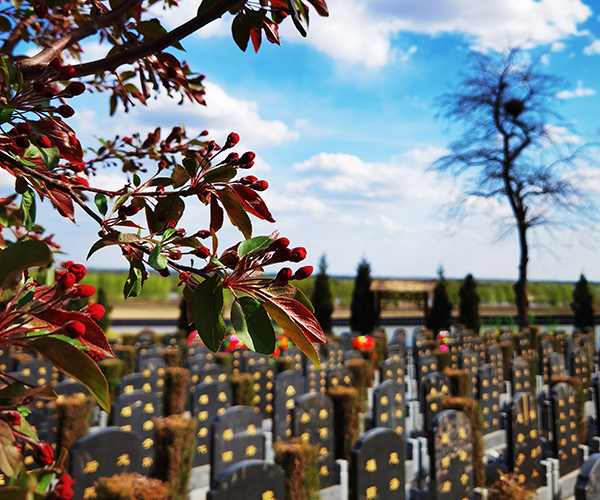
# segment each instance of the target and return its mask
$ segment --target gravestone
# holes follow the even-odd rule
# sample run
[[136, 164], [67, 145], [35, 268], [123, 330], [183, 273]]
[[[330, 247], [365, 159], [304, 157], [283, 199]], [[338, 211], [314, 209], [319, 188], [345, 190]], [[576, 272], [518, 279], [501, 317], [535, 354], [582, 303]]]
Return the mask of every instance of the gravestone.
[[454, 410], [444, 410], [436, 416], [428, 433], [428, 438], [430, 454], [430, 481], [429, 488], [431, 500], [454, 500], [473, 499], [473, 477], [471, 427], [469, 419], [463, 412]]
[[578, 425], [576, 396], [575, 391], [571, 385], [562, 382], [553, 386], [551, 392], [553, 416], [553, 435], [552, 444], [554, 455], [559, 461], [559, 468], [561, 477], [573, 471], [579, 467], [578, 446]]
[[431, 354], [431, 350], [426, 347], [427, 338], [422, 331], [415, 331], [413, 338], [413, 356], [418, 359], [426, 354]]
[[421, 402], [421, 412], [423, 415], [423, 428], [428, 429], [436, 415], [443, 410], [442, 401], [444, 397], [450, 396], [450, 386], [448, 376], [438, 372], [434, 372], [427, 375], [421, 387], [420, 404]]
[[477, 375], [478, 381], [478, 393], [479, 401], [483, 417], [484, 434], [488, 434], [497, 431], [499, 428], [500, 415], [499, 406], [499, 391], [498, 380], [491, 365], [485, 364], [479, 367]]
[[312, 445], [317, 445], [319, 449], [318, 464], [321, 488], [325, 488], [334, 484], [334, 456], [335, 452], [333, 426], [333, 403], [327, 395], [319, 393], [309, 393], [296, 398], [295, 407], [292, 413], [292, 436], [298, 437]]
[[571, 358], [571, 354], [572, 350], [576, 347], [574, 338], [565, 336], [561, 338], [561, 349], [564, 356], [563, 361], [563, 365], [565, 360], [569, 361]]
[[480, 358], [478, 354], [475, 350], [470, 348], [463, 349], [461, 356], [461, 369], [469, 371], [470, 375], [470, 397], [476, 399], [477, 399], [477, 385], [478, 381], [477, 376], [477, 371], [479, 367]]
[[207, 354], [203, 352], [200, 352], [188, 358], [186, 362], [186, 366], [190, 371], [190, 384], [192, 388], [199, 383], [202, 382], [201, 377], [203, 372], [210, 367], [214, 358], [212, 355], [209, 359]]
[[194, 344], [187, 348], [187, 355], [186, 359], [189, 359], [197, 355], [201, 355], [205, 356], [208, 361], [212, 363], [214, 360], [214, 353], [205, 346], [200, 344]]
[[93, 483], [102, 477], [107, 477], [126, 472], [136, 472], [147, 476], [150, 469], [149, 463], [145, 468], [142, 463], [143, 449], [140, 437], [133, 433], [124, 432], [115, 427], [109, 427], [87, 435], [76, 442], [70, 452], [70, 466], [69, 473], [75, 481], [73, 488], [74, 498], [86, 500], [96, 498], [97, 494]]
[[519, 392], [531, 392], [531, 387], [530, 366], [528, 362], [520, 358], [517, 358], [511, 361], [511, 381], [512, 393], [515, 394]]
[[254, 363], [248, 365], [248, 373], [254, 378], [254, 389], [255, 395], [253, 400], [254, 410], [262, 415], [262, 418], [271, 418], [273, 414], [273, 388], [274, 368], [269, 364], [263, 364], [255, 358], [250, 358], [249, 361], [254, 361]]
[[263, 460], [265, 451], [264, 442], [264, 437], [261, 426], [262, 418], [252, 408], [244, 406], [231, 406], [222, 415], [215, 418], [212, 425], [211, 458], [211, 480], [215, 479], [224, 470], [238, 462], [248, 459], [254, 459]]
[[318, 392], [325, 393], [327, 389], [327, 374], [325, 370], [320, 370], [309, 360], [305, 360], [305, 387], [303, 392], [311, 393]]
[[231, 387], [229, 383], [223, 383], [216, 381], [208, 383], [204, 382], [196, 385], [194, 393], [191, 396], [191, 402], [190, 406], [192, 416], [198, 419], [198, 424], [196, 438], [196, 450], [193, 463], [194, 467], [210, 464], [211, 438], [211, 427], [214, 419], [218, 416], [222, 415], [232, 404]]
[[570, 375], [576, 377], [582, 381], [582, 389], [587, 399], [588, 389], [590, 384], [589, 371], [586, 351], [580, 348], [576, 348], [571, 352]]
[[451, 369], [459, 369], [459, 357], [462, 352], [462, 347], [459, 342], [455, 338], [447, 343], [448, 349], [451, 354]]
[[405, 500], [405, 455], [406, 443], [404, 438], [396, 434], [393, 430], [381, 428], [374, 428], [362, 435], [353, 448], [351, 456], [350, 475], [350, 500], [365, 500], [369, 499], [386, 500]]
[[382, 382], [388, 380], [393, 380], [399, 384], [404, 387], [405, 362], [403, 357], [398, 356], [400, 355], [396, 355], [392, 358], [389, 358], [384, 361], [383, 362], [380, 367], [380, 379]]
[[286, 496], [285, 473], [278, 465], [259, 460], [244, 460], [228, 468], [218, 475], [211, 489], [206, 496], [206, 500], [232, 500], [236, 499], [251, 500], [285, 500]]
[[517, 352], [519, 356], [533, 356], [533, 351], [529, 334], [528, 332], [523, 332], [518, 335], [517, 342]]
[[487, 353], [488, 357], [487, 361], [492, 367], [495, 376], [497, 377], [498, 381], [499, 390], [503, 393], [504, 383], [504, 359], [503, 352], [501, 347], [497, 345], [493, 345], [488, 348]]
[[417, 372], [416, 377], [418, 386], [420, 392], [420, 386], [425, 380], [428, 374], [438, 371], [438, 362], [437, 357], [430, 354], [424, 354], [417, 358], [416, 357]]
[[565, 363], [563, 355], [560, 353], [553, 353], [549, 355], [549, 364], [550, 378], [552, 381], [552, 377], [565, 377]]
[[357, 359], [360, 360], [364, 359], [362, 353], [356, 349], [353, 348], [353, 349], [345, 351], [343, 355], [343, 360], [344, 366], [348, 361]]
[[539, 369], [538, 367], [538, 372], [543, 376], [544, 384], [550, 384], [550, 372], [549, 359], [550, 355], [554, 352], [553, 344], [549, 341], [545, 340], [540, 340], [540, 355], [538, 359]]
[[339, 386], [346, 387], [353, 387], [354, 379], [353, 375], [349, 368], [345, 367], [341, 367], [328, 371], [327, 376], [327, 388], [334, 388]]
[[509, 470], [516, 472], [518, 484], [522, 486], [531, 486], [536, 489], [541, 486], [541, 463], [541, 446], [538, 431], [539, 427], [538, 422], [537, 404], [531, 393], [518, 392], [509, 403], [507, 418], [507, 463]]
[[281, 356], [286, 360], [293, 362], [293, 369], [300, 372], [303, 372], [304, 368], [303, 369], [304, 363], [304, 355], [299, 349], [295, 347], [291, 347], [284, 351]]
[[387, 428], [391, 429], [399, 435], [404, 436], [405, 424], [405, 407], [403, 387], [394, 380], [386, 380], [377, 386], [373, 393], [373, 426]]
[[29, 359], [18, 364], [17, 369], [18, 374], [16, 378], [22, 377], [31, 383], [38, 386], [47, 385], [53, 385], [58, 382], [59, 377], [59, 373], [50, 362], [40, 359]]
[[111, 414], [112, 420], [112, 425], [119, 427], [124, 432], [134, 432], [141, 438], [143, 451], [142, 456], [142, 460], [144, 464], [152, 464], [154, 461], [154, 425], [153, 418], [163, 416], [159, 410], [162, 406], [161, 400], [153, 393], [147, 393], [138, 390], [128, 394], [123, 394], [119, 396], [113, 405]]
[[600, 500], [600, 453], [597, 453], [590, 456], [582, 466], [576, 480], [575, 489], [575, 500]]
[[59, 397], [57, 401], [59, 402], [61, 401], [60, 396], [76, 396], [80, 395], [87, 396], [91, 396], [89, 390], [81, 383], [77, 381], [73, 380], [65, 380], [60, 382], [53, 386], [53, 390]]
[[10, 372], [14, 370], [15, 360], [11, 357], [8, 349], [4, 347], [0, 349], [0, 371], [6, 372]]
[[139, 349], [136, 359], [136, 369], [138, 372], [142, 372], [144, 368], [143, 366], [147, 360], [153, 359], [165, 362], [164, 361], [165, 346], [159, 344], [155, 344], [148, 347], [143, 347]]
[[276, 375], [274, 379], [273, 400], [273, 438], [276, 442], [278, 438], [284, 441], [288, 441], [292, 434], [291, 426], [292, 412], [295, 406], [294, 399], [304, 391], [304, 381], [301, 373], [294, 370], [287, 370]]
[[349, 332], [345, 332], [340, 335], [338, 341], [341, 351], [344, 352], [354, 349], [354, 347], [352, 343], [352, 337]]
[[478, 361], [479, 365], [486, 363], [487, 359], [486, 347], [484, 342], [481, 337], [474, 337], [471, 341], [471, 347], [478, 355], [479, 359]]
[[266, 355], [247, 350], [246, 349], [242, 356], [243, 360], [243, 372], [249, 372], [254, 369], [258, 366], [269, 365], [270, 357]]
[[339, 343], [334, 341], [326, 344], [325, 349], [326, 353], [325, 360], [323, 360], [327, 370], [329, 370], [343, 366], [343, 353], [344, 351], [340, 348]]
[[203, 370], [200, 376], [200, 383], [211, 383], [215, 381], [222, 383], [226, 383], [229, 379], [229, 374], [226, 368], [219, 364], [212, 364]]
[[119, 385], [119, 394], [129, 394], [136, 390], [140, 390], [146, 393], [150, 393], [153, 392], [153, 379], [147, 374], [138, 373], [134, 373], [123, 377]]

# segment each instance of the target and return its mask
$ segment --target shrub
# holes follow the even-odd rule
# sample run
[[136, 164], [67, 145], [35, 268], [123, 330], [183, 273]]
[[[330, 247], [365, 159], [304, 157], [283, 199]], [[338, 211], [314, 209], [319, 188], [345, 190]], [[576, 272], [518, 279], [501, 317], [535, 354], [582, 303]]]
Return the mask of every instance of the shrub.
[[287, 443], [279, 441], [274, 444], [275, 462], [283, 468], [286, 473], [286, 500], [320, 500], [320, 483], [318, 463], [318, 458], [319, 448], [304, 442], [299, 438], [293, 438]]
[[580, 444], [586, 443], [587, 433], [587, 420], [585, 416], [584, 407], [586, 399], [583, 390], [583, 383], [581, 379], [577, 377], [571, 377], [551, 376], [551, 383], [553, 387], [556, 383], [564, 382], [570, 384], [573, 388], [576, 394], [576, 398], [578, 417], [578, 440]]
[[161, 419], [154, 419], [155, 427], [155, 447], [156, 457], [154, 470], [152, 475], [166, 483], [170, 499], [177, 500], [182, 500], [187, 498], [195, 448], [196, 420], [178, 415], [172, 415]]
[[360, 434], [359, 421], [359, 413], [361, 410], [361, 402], [359, 396], [359, 390], [354, 388], [338, 386], [329, 389], [328, 393], [333, 402], [335, 419], [334, 418], [335, 454], [336, 459], [343, 459], [350, 460], [350, 454], [353, 447]]
[[352, 295], [350, 324], [353, 331], [358, 331], [364, 334], [369, 334], [374, 330], [377, 318], [374, 295], [370, 289], [371, 281], [371, 271], [370, 264], [363, 258], [358, 267], [357, 274], [354, 283], [354, 289]]
[[76, 441], [87, 434], [91, 424], [93, 410], [95, 402], [93, 397], [81, 395], [62, 396], [57, 402], [59, 436], [58, 441], [60, 446], [69, 449], [74, 445]]
[[111, 402], [114, 402], [117, 396], [119, 385], [123, 376], [124, 364], [123, 360], [116, 358], [108, 358], [97, 363], [103, 373], [108, 383], [111, 398]]
[[443, 370], [443, 374], [447, 375], [450, 381], [451, 391], [452, 394], [459, 398], [470, 398], [470, 389], [471, 375], [469, 370], [447, 368]]
[[331, 331], [333, 326], [332, 317], [334, 308], [333, 303], [329, 277], [327, 274], [327, 264], [325, 255], [322, 255], [319, 264], [319, 272], [315, 279], [313, 292], [311, 296], [311, 301], [314, 308], [314, 315], [324, 332]]
[[122, 375], [123, 377], [130, 374], [135, 373], [136, 355], [136, 348], [132, 345], [122, 345], [113, 347], [113, 350], [116, 356], [123, 361], [123, 368]]
[[374, 371], [374, 364], [371, 360], [357, 359], [351, 359], [346, 363], [347, 368], [352, 372], [354, 380], [354, 386], [358, 392], [360, 407], [359, 411], [364, 412], [366, 411], [367, 407], [368, 387], [371, 387], [373, 383]]
[[488, 500], [531, 500], [534, 498], [534, 494], [523, 486], [518, 484], [517, 474], [513, 472], [505, 474], [500, 471], [499, 476], [499, 480], [493, 483], [488, 490]]
[[253, 376], [247, 373], [241, 373], [236, 375], [231, 376], [230, 381], [233, 391], [233, 399], [236, 405], [253, 406], [253, 402], [255, 394]]
[[165, 415], [180, 415], [185, 412], [190, 380], [190, 372], [187, 368], [170, 367], [166, 369], [165, 385], [166, 389], [165, 394]]
[[163, 356], [166, 364], [169, 367], [180, 367], [182, 359], [182, 354], [179, 348], [167, 348]]
[[373, 334], [375, 342], [375, 347], [374, 354], [373, 358], [375, 362], [375, 369], [378, 369], [386, 358], [387, 355], [388, 341], [387, 333], [383, 330], [377, 329]]
[[96, 484], [96, 500], [169, 500], [169, 494], [166, 486], [161, 480], [148, 478], [137, 473], [121, 473], [108, 478], [100, 478]]

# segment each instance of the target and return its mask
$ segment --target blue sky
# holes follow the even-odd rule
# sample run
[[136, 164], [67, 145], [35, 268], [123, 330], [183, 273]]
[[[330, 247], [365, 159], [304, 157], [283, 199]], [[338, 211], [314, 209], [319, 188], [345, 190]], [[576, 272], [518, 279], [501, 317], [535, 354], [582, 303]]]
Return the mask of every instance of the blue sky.
[[[264, 42], [258, 54], [240, 52], [230, 35], [231, 16], [183, 40], [191, 67], [207, 75], [207, 107], [169, 103], [165, 96], [109, 120], [105, 95], [80, 100], [72, 124], [89, 147], [97, 136], [148, 131], [158, 125], [166, 129], [183, 122], [191, 135], [207, 128], [218, 143], [234, 130], [242, 136], [240, 147], [255, 151], [259, 158], [252, 174], [269, 181], [271, 187], [264, 194], [277, 223], [256, 225], [255, 234], [267, 234], [276, 228], [296, 246], [305, 246], [309, 253], [307, 263], [316, 266], [320, 255], [326, 252], [331, 275], [354, 275], [359, 259], [367, 258], [375, 276], [431, 277], [442, 264], [447, 276], [461, 278], [470, 272], [477, 278], [517, 278], [518, 246], [513, 233], [500, 240], [501, 226], [492, 222], [509, 216], [507, 206], [492, 202], [470, 204], [469, 217], [460, 222], [447, 219], [447, 206], [460, 192], [462, 182], [428, 172], [425, 168], [441, 155], [458, 130], [437, 118], [433, 100], [456, 85], [469, 50], [493, 51], [519, 44], [526, 46], [531, 58], [542, 57], [542, 68], [565, 79], [564, 91], [557, 96], [557, 106], [571, 130], [556, 128], [557, 137], [568, 148], [600, 140], [600, 10], [589, 0], [329, 0], [330, 18], [312, 16], [308, 38], [303, 40], [288, 21], [282, 27], [282, 48]], [[535, 234], [530, 264], [530, 278], [575, 281], [583, 271], [589, 280], [600, 281], [598, 227], [591, 226], [584, 232], [559, 231]], [[82, 261], [98, 230], [79, 213], [77, 230], [51, 211], [41, 211], [40, 221], [59, 236], [73, 259]], [[600, 206], [600, 170], [591, 165], [578, 165], [577, 171], [592, 200]], [[87, 263], [90, 267], [122, 267], [125, 263], [116, 252], [100, 251]], [[197, 3], [183, 0], [179, 11], [166, 14], [165, 25], [174, 28]], [[200, 209], [185, 216], [186, 228], [206, 228], [206, 214]], [[117, 186], [123, 174], [108, 170], [101, 173], [96, 180], [106, 186]], [[95, 46], [86, 46], [89, 60], [103, 53]], [[238, 237], [235, 231], [227, 231], [221, 241], [234, 243]]]

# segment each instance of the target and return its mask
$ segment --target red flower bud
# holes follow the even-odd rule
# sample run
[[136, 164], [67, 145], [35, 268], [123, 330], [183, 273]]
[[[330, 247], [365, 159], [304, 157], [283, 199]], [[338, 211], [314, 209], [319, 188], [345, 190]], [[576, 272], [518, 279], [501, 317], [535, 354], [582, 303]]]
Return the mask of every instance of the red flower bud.
[[170, 273], [169, 272], [168, 268], [165, 268], [158, 271], [161, 276], [164, 277], [168, 277]]
[[239, 136], [237, 133], [233, 132], [228, 135], [225, 145], [224, 144], [223, 149], [228, 149], [235, 146], [239, 141]]
[[56, 58], [52, 60], [51, 60], [49, 64], [50, 67], [55, 68], [60, 68], [62, 65], [62, 61], [60, 58]]
[[175, 234], [179, 237], [184, 237], [186, 234], [186, 230], [182, 228], [178, 228]]
[[256, 156], [254, 152], [247, 152], [243, 154], [239, 161], [240, 164], [245, 164], [250, 162], [254, 160]]
[[18, 133], [26, 135], [31, 133], [32, 131], [32, 127], [27, 123], [23, 122], [15, 125], [15, 127]]
[[45, 86], [42, 82], [38, 81], [37, 81], [32, 84], [32, 87], [34, 91], [34, 92], [39, 93], [43, 92], [45, 87]]
[[74, 493], [72, 488], [75, 482], [70, 475], [66, 474], [59, 478], [58, 482], [54, 488], [51, 498], [54, 500], [72, 500], [74, 496]]
[[176, 222], [174, 221], [169, 221], [167, 224], [167, 228], [171, 229], [175, 229], [176, 225]]
[[239, 156], [238, 153], [232, 152], [226, 158], [224, 162], [226, 164], [230, 164], [235, 163], [239, 160]]
[[73, 183], [81, 185], [87, 187], [89, 187], [89, 183], [87, 179], [80, 177], [72, 177], [71, 180]]
[[210, 231], [206, 230], [201, 230], [196, 233], [196, 236], [202, 239], [206, 239], [207, 238], [211, 235]]
[[73, 339], [77, 339], [79, 337], [84, 335], [86, 331], [85, 325], [79, 321], [73, 320], [68, 322], [62, 327], [66, 335]]
[[257, 191], [263, 191], [267, 189], [268, 187], [268, 182], [264, 180], [263, 180], [256, 182], [250, 186], [253, 189]]
[[36, 137], [35, 141], [37, 146], [43, 148], [50, 148], [52, 145], [50, 140], [47, 136], [40, 135]]
[[270, 251], [274, 251], [281, 248], [286, 248], [288, 247], [290, 243], [289, 239], [282, 237], [272, 242], [268, 249]]
[[61, 290], [70, 290], [74, 286], [77, 281], [75, 274], [68, 272], [64, 272], [59, 278], [57, 284], [57, 288]]
[[269, 261], [269, 263], [276, 263], [288, 261], [290, 260], [292, 253], [292, 251], [288, 248], [278, 248], [273, 255]]
[[203, 259], [208, 257], [210, 254], [210, 250], [206, 247], [202, 247], [195, 249], [193, 252], [193, 254]]
[[256, 183], [258, 181], [257, 177], [250, 175], [251, 176], [246, 176], [242, 178], [239, 179], [239, 182], [244, 185], [248, 185]]
[[78, 285], [75, 290], [76, 299], [77, 298], [83, 298], [90, 297], [96, 293], [96, 288], [90, 285]]
[[249, 169], [253, 167], [254, 163], [254, 161], [251, 161], [247, 163], [240, 163], [238, 166], [238, 168], [243, 169]]
[[181, 251], [177, 250], [174, 250], [176, 251], [172, 251], [169, 255], [169, 259], [170, 258], [173, 260], [179, 260], [182, 258], [182, 254]]
[[67, 92], [74, 96], [80, 95], [81, 94], [85, 91], [86, 87], [84, 83], [77, 81], [73, 82], [72, 82], [66, 87], [64, 92]]
[[30, 143], [29, 139], [25, 136], [20, 136], [16, 138], [15, 142], [16, 146], [22, 149], [24, 149], [28, 147]]
[[96, 361], [101, 361], [105, 357], [104, 353], [90, 349], [89, 353], [88, 353], [93, 360]]
[[13, 427], [17, 427], [21, 425], [22, 416], [20, 412], [18, 411], [7, 411], [2, 413], [9, 425]]
[[60, 105], [56, 110], [56, 112], [65, 118], [68, 118], [74, 115], [75, 111], [70, 106], [66, 105]]
[[188, 282], [190, 278], [190, 277], [189, 273], [185, 272], [183, 272], [179, 274], [179, 280], [184, 283]]
[[282, 268], [277, 274], [275, 279], [275, 283], [281, 285], [286, 285], [291, 278], [292, 276], [292, 272], [290, 268]]
[[75, 275], [76, 281], [78, 284], [85, 276], [87, 271], [86, 270], [85, 266], [84, 266], [80, 264], [72, 264], [68, 267], [67, 272], [72, 273]]
[[307, 252], [305, 248], [301, 247], [297, 247], [293, 249], [292, 248], [290, 260], [293, 262], [300, 262], [306, 258]]
[[54, 461], [54, 453], [51, 446], [45, 442], [40, 442], [33, 446], [35, 447], [33, 449], [34, 460], [41, 466], [51, 465]]
[[209, 134], [210, 133], [206, 130], [205, 130], [201, 132], [200, 135], [201, 136], [205, 136]]
[[61, 70], [61, 74], [66, 77], [70, 77], [74, 75], [76, 72], [75, 68], [72, 66], [62, 66], [60, 72]]
[[98, 303], [94, 303], [87, 306], [86, 310], [85, 308], [85, 313], [87, 313], [93, 320], [97, 322], [98, 321], [103, 317], [105, 313], [105, 307]]
[[53, 87], [49, 85], [48, 85], [46, 86], [45, 86], [43, 91], [44, 97], [48, 98], [49, 99], [53, 98], [57, 93], [56, 89]]
[[297, 280], [301, 280], [305, 279], [310, 276], [313, 272], [313, 267], [311, 266], [306, 266], [299, 268], [294, 274], [292, 278], [292, 279]]

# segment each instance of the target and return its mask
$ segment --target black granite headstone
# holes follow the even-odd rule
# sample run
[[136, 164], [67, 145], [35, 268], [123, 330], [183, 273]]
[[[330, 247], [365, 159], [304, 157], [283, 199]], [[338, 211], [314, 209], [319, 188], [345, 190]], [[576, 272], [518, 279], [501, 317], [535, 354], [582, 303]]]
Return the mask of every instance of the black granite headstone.
[[153, 392], [153, 378], [148, 375], [140, 373], [134, 373], [124, 377], [121, 381], [119, 387], [119, 394], [129, 394], [136, 390], [140, 390], [144, 392], [149, 393]]
[[559, 468], [561, 477], [573, 471], [579, 467], [578, 446], [577, 407], [575, 391], [571, 385], [562, 382], [553, 386], [551, 391], [553, 414], [553, 437], [552, 442], [554, 455], [559, 461]]
[[504, 382], [504, 359], [503, 352], [501, 347], [497, 345], [491, 345], [487, 350], [487, 361], [492, 367], [494, 374], [498, 380], [498, 384], [500, 392], [503, 392]]
[[467, 348], [463, 350], [461, 357], [461, 369], [469, 371], [470, 375], [470, 385], [471, 397], [475, 399], [477, 398], [477, 371], [479, 367], [480, 359], [479, 355], [475, 350], [470, 348]]
[[404, 436], [405, 430], [405, 410], [404, 391], [402, 386], [393, 380], [386, 380], [375, 388], [373, 395], [373, 426], [387, 428], [394, 430], [399, 435]]
[[531, 392], [531, 387], [530, 366], [528, 362], [520, 358], [516, 358], [511, 363], [511, 379], [512, 393], [515, 394], [519, 392]]
[[275, 369], [269, 363], [263, 364], [255, 358], [251, 358], [247, 361], [254, 361], [254, 363], [248, 365], [248, 373], [251, 374], [254, 380], [254, 389], [255, 395], [253, 400], [254, 406], [254, 410], [261, 414], [263, 418], [271, 418], [273, 414], [273, 381]]
[[585, 396], [587, 397], [588, 390], [590, 383], [588, 364], [586, 351], [580, 348], [576, 348], [571, 352], [570, 375], [576, 377], [582, 381], [582, 388]]
[[575, 489], [575, 500], [600, 500], [600, 453], [597, 453], [590, 456], [582, 466], [576, 480]]
[[374, 428], [362, 435], [355, 445], [352, 451], [350, 471], [350, 500], [365, 500], [369, 499], [386, 500], [402, 500], [406, 499], [405, 490], [405, 476], [404, 467], [406, 443], [404, 437], [398, 435], [390, 429]]
[[538, 367], [538, 372], [543, 376], [544, 384], [550, 384], [550, 369], [549, 362], [550, 356], [554, 351], [553, 345], [550, 341], [544, 340], [540, 340], [540, 355], [538, 359], [539, 369]]
[[341, 367], [328, 371], [327, 376], [327, 386], [330, 388], [334, 388], [339, 386], [346, 387], [353, 387], [354, 378], [352, 373], [349, 368], [345, 367]]
[[428, 374], [438, 371], [438, 362], [437, 358], [433, 355], [429, 354], [424, 354], [416, 358], [417, 372], [416, 377], [418, 386], [420, 392], [420, 386], [425, 380]]
[[305, 360], [305, 387], [303, 392], [313, 393], [318, 392], [325, 393], [327, 389], [327, 374], [325, 370], [321, 369], [322, 370], [317, 369], [315, 365], [309, 360]]
[[565, 377], [565, 363], [563, 355], [560, 353], [553, 353], [549, 355], [549, 365], [550, 377]]
[[236, 499], [251, 500], [285, 500], [286, 496], [285, 475], [284, 471], [276, 464], [271, 464], [261, 460], [244, 460], [228, 468], [218, 475], [206, 497], [207, 500], [232, 500]]
[[325, 348], [326, 352], [326, 356], [323, 361], [325, 364], [327, 369], [332, 369], [344, 366], [343, 365], [343, 351], [340, 347], [339, 343], [334, 341], [327, 344]]
[[22, 377], [26, 378], [34, 383], [34, 385], [40, 386], [45, 385], [53, 385], [59, 381], [59, 373], [50, 362], [40, 359], [30, 359], [19, 363], [16, 369]]
[[221, 416], [217, 416], [213, 422], [212, 428], [211, 467], [211, 475], [212, 481], [223, 471], [237, 462], [248, 459], [264, 460], [264, 437], [261, 426], [262, 418], [252, 408], [244, 406], [231, 406]]
[[288, 441], [292, 434], [291, 426], [292, 412], [295, 406], [295, 398], [304, 392], [304, 381], [301, 373], [294, 370], [287, 370], [276, 375], [274, 379], [273, 404], [274, 409], [273, 414], [273, 438], [276, 442], [279, 438], [283, 441]]
[[436, 415], [443, 410], [442, 401], [444, 397], [450, 396], [450, 384], [447, 376], [438, 372], [434, 372], [427, 375], [421, 386], [421, 393], [420, 397], [421, 409], [423, 416], [423, 425], [424, 429], [428, 429]]
[[400, 357], [398, 354], [397, 360], [393, 358], [389, 358], [384, 361], [383, 362], [380, 367], [380, 379], [382, 382], [386, 380], [393, 380], [398, 383], [404, 388], [405, 362], [403, 357]]
[[484, 435], [499, 430], [499, 421], [500, 417], [499, 406], [499, 390], [498, 381], [491, 364], [485, 364], [479, 367], [477, 375], [478, 377], [478, 393], [479, 401], [483, 417]]
[[301, 438], [305, 442], [319, 447], [318, 466], [322, 489], [334, 485], [334, 446], [333, 421], [333, 403], [327, 395], [319, 393], [307, 393], [296, 399], [294, 409], [292, 413], [292, 436]]
[[73, 488], [74, 498], [86, 500], [96, 498], [97, 496], [94, 484], [100, 477], [107, 477], [126, 472], [136, 472], [147, 476], [149, 467], [145, 469], [142, 464], [143, 450], [140, 437], [133, 433], [124, 432], [116, 427], [110, 427], [87, 435], [76, 442], [70, 452], [70, 475], [75, 481]]

